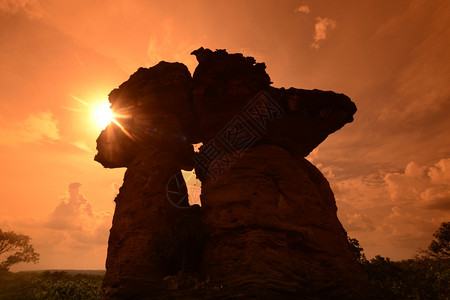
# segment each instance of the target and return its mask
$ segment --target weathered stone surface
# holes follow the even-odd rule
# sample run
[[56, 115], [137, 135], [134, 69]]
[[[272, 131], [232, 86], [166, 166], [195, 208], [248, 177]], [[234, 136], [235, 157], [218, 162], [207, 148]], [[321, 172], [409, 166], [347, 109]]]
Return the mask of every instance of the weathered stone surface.
[[[232, 123], [234, 131], [242, 129], [250, 131], [252, 136], [256, 136], [258, 140], [250, 144], [277, 144], [296, 156], [305, 157], [329, 135], [353, 120], [353, 116], [356, 111], [356, 105], [345, 95], [329, 91], [275, 88], [270, 86], [270, 79], [265, 70], [265, 64], [256, 62], [252, 57], [245, 57], [241, 54], [229, 54], [224, 50], [213, 51], [201, 48], [193, 52], [197, 57], [199, 64], [193, 75], [193, 103], [203, 131], [203, 144], [215, 139], [217, 144], [223, 144], [223, 139], [217, 137]], [[247, 142], [230, 148], [248, 147]], [[236, 123], [240, 123], [240, 129], [236, 129]], [[264, 96], [266, 100], [257, 98]], [[226, 150], [231, 147], [222, 146]]]
[[164, 151], [177, 153], [176, 159], [180, 162], [181, 166], [187, 169], [192, 169], [191, 156], [193, 151], [191, 143], [197, 142], [195, 121], [190, 98], [190, 93], [192, 82], [191, 76], [186, 66], [180, 63], [172, 63], [162, 62], [150, 68], [141, 68], [117, 89], [112, 90], [108, 97], [117, 123], [112, 123], [102, 132], [97, 140], [97, 147], [98, 153], [94, 159], [104, 166], [112, 168], [119, 167], [126, 167], [133, 159], [136, 154], [140, 152], [140, 148], [150, 145]]
[[[105, 277], [103, 287], [106, 299], [119, 299], [148, 296], [166, 288], [164, 277], [189, 266], [189, 262], [180, 262], [176, 255], [183, 256], [178, 252], [164, 247], [162, 234], [171, 237], [176, 236], [174, 226], [186, 217], [186, 213], [197, 213], [199, 209], [187, 211], [176, 207], [168, 199], [168, 190], [173, 189], [179, 194], [171, 195], [172, 201], [180, 207], [189, 207], [186, 188], [180, 169], [192, 169], [193, 148], [191, 143], [196, 141], [194, 120], [190, 102], [191, 78], [189, 71], [183, 64], [162, 62], [148, 69], [141, 68], [119, 87], [110, 93], [109, 98], [116, 121], [107, 126], [97, 139], [97, 153], [95, 160], [108, 168], [127, 167], [123, 184], [117, 197], [113, 223], [110, 233]], [[170, 180], [177, 175], [177, 183]], [[176, 253], [169, 255], [163, 251]], [[192, 259], [193, 255], [186, 255]]]
[[114, 168], [127, 167], [134, 159], [138, 151], [137, 146], [123, 131], [116, 123], [110, 123], [100, 134], [97, 140], [97, 153], [94, 159], [105, 167], [110, 168]]
[[213, 52], [209, 49], [201, 48], [191, 53], [196, 56], [199, 63], [193, 75], [193, 87], [192, 94], [194, 106], [197, 116], [201, 125], [202, 135], [202, 142], [206, 143], [211, 139], [215, 137], [219, 131], [223, 129], [230, 120], [241, 112], [243, 107], [260, 91], [268, 87], [271, 83], [268, 75], [265, 71], [266, 66], [262, 63], [256, 63], [254, 58], [250, 57], [245, 57], [241, 54], [229, 54], [224, 50], [218, 50]]
[[[229, 54], [224, 50], [213, 51], [201, 48], [193, 52], [199, 62], [192, 79], [184, 64], [162, 62], [149, 69], [140, 69], [109, 95], [118, 123], [109, 125], [98, 137], [96, 160], [106, 167], [127, 167], [123, 185], [116, 199], [116, 208], [109, 241], [106, 275], [103, 286], [106, 299], [379, 299], [369, 285], [349, 247], [345, 231], [337, 218], [334, 196], [327, 181], [320, 172], [304, 158], [329, 135], [353, 120], [357, 108], [347, 96], [328, 91], [274, 88], [263, 64], [241, 54]], [[202, 208], [179, 209], [173, 205], [187, 207], [186, 188], [179, 169], [192, 169], [195, 161], [197, 174], [202, 181]], [[200, 154], [194, 155], [191, 143], [204, 142]], [[167, 192], [171, 189], [177, 190], [176, 199], [169, 199]], [[175, 174], [179, 181], [172, 181]]]
[[[167, 184], [172, 176], [180, 171], [178, 166], [174, 163], [175, 159], [172, 153], [162, 152], [154, 148], [149, 148], [139, 152], [128, 166], [120, 192], [115, 200], [116, 204], [112, 227], [110, 233], [106, 266], [107, 270], [103, 284], [106, 298], [111, 299], [121, 299], [145, 294], [150, 290], [157, 292], [163, 288], [163, 277], [170, 273], [170, 267], [158, 257], [154, 255], [153, 246], [155, 238], [159, 232], [170, 232], [177, 215], [184, 212], [170, 203], [166, 197]], [[184, 203], [185, 207], [189, 203]]]
[[297, 157], [305, 157], [322, 142], [326, 139], [327, 136], [343, 127], [344, 125], [353, 121], [353, 116], [356, 111], [356, 106], [346, 95], [337, 93], [331, 91], [311, 90], [298, 89], [294, 88], [284, 89], [285, 88], [278, 89], [270, 87], [266, 91], [270, 98], [280, 105], [284, 112], [283, 116], [276, 118], [272, 121], [268, 122], [266, 128], [267, 132], [261, 135], [261, 144], [276, 144], [290, 152], [293, 155]]
[[346, 233], [336, 216], [335, 199], [328, 183], [319, 170], [303, 158], [297, 159], [280, 147], [271, 145], [261, 145], [247, 150], [240, 159], [235, 162], [225, 174], [214, 181], [204, 180], [202, 187], [202, 205], [205, 226], [211, 234], [204, 253], [202, 271], [210, 277], [212, 283], [224, 287], [214, 295], [216, 299], [376, 299], [362, 271], [357, 264], [347, 242]]

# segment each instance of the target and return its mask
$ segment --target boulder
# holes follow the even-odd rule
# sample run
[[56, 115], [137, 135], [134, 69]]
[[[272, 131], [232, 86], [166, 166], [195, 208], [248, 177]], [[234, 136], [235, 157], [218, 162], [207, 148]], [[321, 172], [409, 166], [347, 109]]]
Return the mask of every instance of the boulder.
[[274, 145], [260, 145], [246, 150], [238, 160], [221, 176], [212, 180], [207, 178], [203, 183], [201, 200], [205, 226], [210, 235], [204, 251], [202, 269], [205, 275], [209, 277], [212, 285], [222, 287], [213, 294], [215, 299], [379, 299], [369, 284], [365, 275], [356, 261], [347, 241], [347, 234], [337, 218], [335, 199], [328, 183], [320, 171], [304, 158], [296, 158], [282, 148]]

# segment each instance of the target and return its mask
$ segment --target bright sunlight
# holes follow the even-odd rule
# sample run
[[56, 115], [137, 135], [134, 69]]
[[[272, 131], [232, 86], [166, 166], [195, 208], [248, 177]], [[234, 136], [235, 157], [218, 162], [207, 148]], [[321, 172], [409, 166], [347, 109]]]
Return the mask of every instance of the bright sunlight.
[[112, 121], [114, 116], [110, 108], [110, 104], [108, 103], [100, 103], [98, 104], [92, 108], [92, 115], [95, 122], [99, 127], [104, 128]]

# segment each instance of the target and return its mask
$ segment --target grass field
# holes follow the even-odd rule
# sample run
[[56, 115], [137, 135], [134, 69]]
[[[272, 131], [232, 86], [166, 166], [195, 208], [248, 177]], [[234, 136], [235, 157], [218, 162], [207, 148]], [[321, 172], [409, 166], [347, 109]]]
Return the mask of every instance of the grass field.
[[81, 299], [86, 300], [102, 298], [101, 283], [103, 279], [105, 271], [94, 271], [88, 270], [84, 271], [66, 270], [41, 271], [10, 273], [0, 274], [0, 300], [51, 299]]

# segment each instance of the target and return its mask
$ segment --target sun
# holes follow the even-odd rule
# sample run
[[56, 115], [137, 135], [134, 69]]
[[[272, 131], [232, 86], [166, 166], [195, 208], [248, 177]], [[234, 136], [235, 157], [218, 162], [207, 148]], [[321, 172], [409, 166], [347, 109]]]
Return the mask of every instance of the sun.
[[92, 107], [92, 116], [96, 125], [99, 127], [104, 128], [113, 121], [114, 117], [114, 115], [111, 109], [110, 108], [110, 104], [108, 103], [100, 103]]

